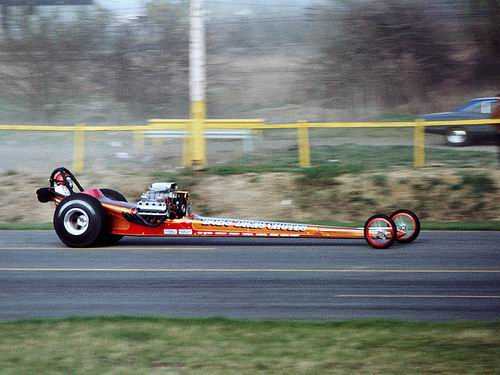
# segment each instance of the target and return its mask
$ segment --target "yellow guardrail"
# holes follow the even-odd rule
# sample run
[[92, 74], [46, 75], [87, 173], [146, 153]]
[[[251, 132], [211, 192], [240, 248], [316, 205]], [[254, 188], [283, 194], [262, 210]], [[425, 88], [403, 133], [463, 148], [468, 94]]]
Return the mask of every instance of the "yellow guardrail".
[[[328, 128], [332, 129], [347, 128], [414, 128], [414, 167], [419, 168], [425, 166], [425, 128], [435, 126], [449, 126], [453, 127], [487, 125], [500, 125], [500, 119], [468, 120], [436, 121], [426, 121], [419, 119], [412, 121], [378, 122], [311, 122], [301, 121], [293, 123], [266, 123], [260, 119], [212, 119], [203, 121], [203, 129], [227, 129], [260, 130], [297, 129], [298, 156], [299, 166], [308, 168], [311, 164], [310, 156], [309, 129]], [[193, 138], [205, 136], [200, 131], [192, 132], [194, 120], [186, 119], [151, 119], [147, 125], [88, 125], [84, 124], [68, 125], [26, 125], [8, 124], [0, 125], [0, 131], [63, 132], [74, 132], [74, 152], [73, 169], [78, 173], [83, 172], [85, 157], [85, 132], [132, 132], [134, 136], [134, 147], [137, 152], [142, 153], [144, 149], [144, 132], [158, 130], [187, 130], [189, 135], [185, 137], [183, 152], [183, 164], [191, 167], [191, 160], [206, 160], [204, 147], [200, 150], [195, 150], [196, 145], [205, 145], [204, 141], [198, 142]]]

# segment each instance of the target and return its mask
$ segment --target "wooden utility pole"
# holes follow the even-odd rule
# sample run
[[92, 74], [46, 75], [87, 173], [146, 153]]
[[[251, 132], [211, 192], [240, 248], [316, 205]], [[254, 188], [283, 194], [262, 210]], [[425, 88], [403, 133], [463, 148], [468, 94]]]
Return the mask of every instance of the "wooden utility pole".
[[203, 13], [203, 0], [190, 0], [190, 86], [191, 120], [192, 118], [191, 132], [187, 136], [187, 146], [190, 146], [191, 155], [190, 164], [194, 167], [203, 167], [206, 162], [204, 131], [204, 126], [206, 115], [206, 104], [205, 100], [206, 80], [206, 71], [205, 32]]

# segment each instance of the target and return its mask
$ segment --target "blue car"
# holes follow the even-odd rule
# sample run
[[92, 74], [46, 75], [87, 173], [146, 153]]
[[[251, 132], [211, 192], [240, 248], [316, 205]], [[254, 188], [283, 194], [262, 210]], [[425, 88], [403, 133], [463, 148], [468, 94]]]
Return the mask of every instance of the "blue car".
[[[489, 119], [496, 105], [500, 104], [500, 96], [498, 97], [489, 97], [473, 99], [467, 103], [450, 112], [436, 113], [427, 114], [420, 116], [422, 119], [436, 121], [443, 120], [466, 120]], [[494, 126], [488, 125], [480, 125], [476, 126], [460, 126], [456, 127], [448, 126], [438, 126], [426, 127], [426, 133], [445, 135], [447, 144], [453, 146], [465, 146], [470, 144], [475, 141], [484, 140], [494, 140], [496, 130]]]

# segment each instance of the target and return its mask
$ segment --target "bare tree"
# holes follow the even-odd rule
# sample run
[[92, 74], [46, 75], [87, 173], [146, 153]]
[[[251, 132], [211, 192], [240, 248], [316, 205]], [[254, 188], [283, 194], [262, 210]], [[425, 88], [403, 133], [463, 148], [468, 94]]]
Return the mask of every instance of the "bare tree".
[[321, 58], [314, 61], [320, 66], [313, 81], [324, 85], [325, 89], [322, 93], [331, 97], [333, 103], [344, 108], [364, 108], [374, 105], [385, 108], [393, 108], [402, 104], [409, 104], [414, 111], [419, 111], [420, 103], [428, 101], [427, 92], [451, 75], [455, 67], [450, 46], [443, 35], [447, 24], [434, 22], [421, 4], [408, 1], [385, 0], [374, 2], [357, 2], [351, 3], [337, 15], [332, 17], [330, 27], [335, 27], [337, 31], [323, 50]]
[[[56, 11], [48, 14], [22, 14], [11, 18], [10, 32], [1, 40], [0, 69], [0, 96], [18, 104], [17, 109], [26, 115], [20, 117], [25, 121], [52, 122], [60, 118], [68, 119], [75, 116], [76, 108], [88, 105], [90, 109], [96, 101], [112, 103], [127, 109], [130, 118], [142, 118], [172, 115], [184, 101], [187, 112], [187, 91], [188, 39], [186, 10], [184, 5], [156, 1], [148, 3], [143, 17], [125, 21], [116, 20], [108, 12], [98, 8], [78, 12], [69, 17], [60, 14]], [[86, 118], [92, 117], [87, 109]]]

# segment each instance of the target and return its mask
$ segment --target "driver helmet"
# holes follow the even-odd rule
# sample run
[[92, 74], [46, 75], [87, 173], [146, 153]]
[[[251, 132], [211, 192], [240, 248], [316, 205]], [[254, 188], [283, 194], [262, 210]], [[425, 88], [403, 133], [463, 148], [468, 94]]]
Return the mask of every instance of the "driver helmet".
[[55, 183], [54, 189], [56, 193], [66, 196], [69, 196], [71, 193], [68, 187], [72, 187], [71, 181], [67, 180], [67, 178], [64, 173], [60, 172], [57, 172], [54, 177], [54, 185]]
[[63, 173], [61, 172], [57, 172], [54, 177], [54, 181], [56, 185], [65, 185], [65, 178]]

